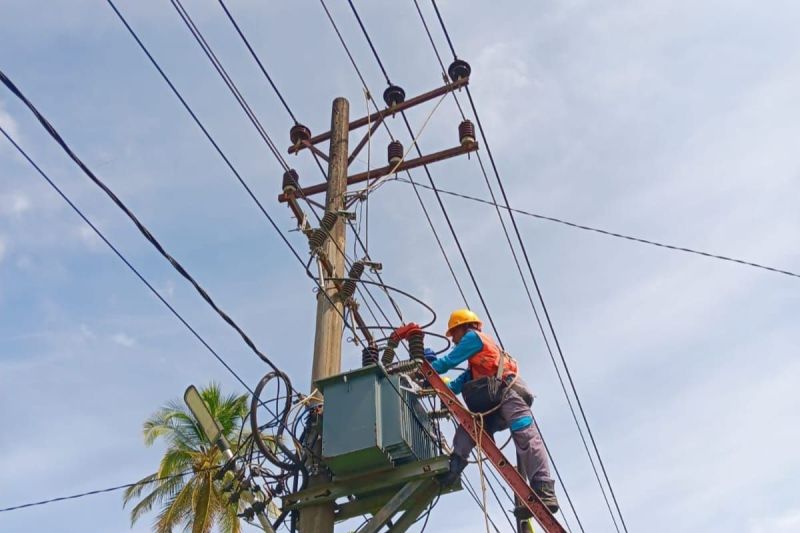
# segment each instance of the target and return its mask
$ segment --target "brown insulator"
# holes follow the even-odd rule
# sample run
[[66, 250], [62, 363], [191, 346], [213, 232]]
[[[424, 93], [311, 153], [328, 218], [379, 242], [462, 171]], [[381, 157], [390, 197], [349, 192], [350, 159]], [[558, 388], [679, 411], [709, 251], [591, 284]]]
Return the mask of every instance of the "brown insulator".
[[412, 359], [424, 359], [424, 332], [420, 330], [412, 333], [408, 336], [408, 341], [409, 353]]
[[320, 222], [320, 227], [314, 230], [309, 237], [309, 245], [312, 252], [317, 250], [322, 247], [328, 237], [336, 222], [337, 218], [336, 214], [328, 211], [323, 216]]
[[471, 73], [471, 68], [469, 64], [465, 61], [459, 59], [455, 59], [448, 68], [448, 72], [450, 79], [454, 82], [464, 78], [468, 78]]
[[367, 366], [377, 364], [379, 359], [379, 351], [377, 347], [373, 346], [368, 346], [362, 350], [362, 366]]
[[295, 124], [290, 130], [290, 140], [293, 145], [296, 145], [303, 141], [308, 141], [311, 137], [311, 133], [309, 128], [301, 124]]
[[463, 146], [468, 146], [473, 144], [476, 142], [475, 133], [475, 128], [473, 123], [469, 120], [465, 120], [460, 123], [458, 128], [460, 143]]
[[360, 278], [364, 271], [365, 265], [360, 261], [356, 261], [352, 265], [348, 274], [349, 279], [345, 280], [342, 284], [340, 292], [340, 298], [344, 301], [349, 300], [354, 294], [357, 286], [357, 282]]
[[293, 169], [288, 169], [283, 175], [283, 183], [282, 181], [283, 192], [287, 194], [295, 192], [299, 187], [299, 177], [297, 172]]
[[395, 140], [389, 143], [388, 148], [388, 161], [390, 165], [397, 165], [402, 161], [404, 153], [404, 147], [400, 141]]
[[389, 340], [382, 354], [381, 361], [384, 367], [387, 367], [394, 361], [396, 353], [396, 348], [398, 347], [398, 343], [391, 340]]
[[386, 104], [389, 108], [393, 107], [398, 104], [403, 102], [405, 99], [405, 92], [400, 86], [391, 85], [383, 92], [383, 97]]

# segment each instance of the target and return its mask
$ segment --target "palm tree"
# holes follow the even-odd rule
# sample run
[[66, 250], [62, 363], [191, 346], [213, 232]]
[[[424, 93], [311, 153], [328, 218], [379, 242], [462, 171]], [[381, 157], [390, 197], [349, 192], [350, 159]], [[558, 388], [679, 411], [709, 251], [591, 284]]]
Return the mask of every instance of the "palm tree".
[[[181, 401], [170, 401], [144, 422], [143, 431], [145, 445], [150, 446], [159, 438], [166, 442], [167, 448], [156, 472], [146, 477], [125, 491], [123, 506], [135, 500], [139, 500], [131, 511], [131, 525], [155, 507], [161, 508], [154, 523], [154, 533], [171, 533], [174, 528], [199, 533], [209, 533], [215, 523], [223, 533], [241, 533], [237, 504], [229, 504], [226, 495], [222, 493], [219, 482], [215, 481], [216, 467], [223, 463], [224, 459], [217, 447], [210, 443]], [[223, 395], [218, 385], [213, 383], [199, 392], [211, 413], [220, 424], [235, 453], [243, 422], [248, 412], [246, 395]], [[151, 492], [141, 497], [145, 489]]]

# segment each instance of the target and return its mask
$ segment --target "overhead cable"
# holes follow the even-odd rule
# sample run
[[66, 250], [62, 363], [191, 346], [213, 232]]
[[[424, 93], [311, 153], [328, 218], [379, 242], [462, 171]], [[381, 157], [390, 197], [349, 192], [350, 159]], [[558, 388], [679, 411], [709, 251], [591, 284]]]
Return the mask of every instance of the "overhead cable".
[[[555, 223], [578, 229], [592, 232], [621, 239], [671, 250], [693, 254], [713, 259], [734, 263], [796, 278], [800, 278], [800, 273], [790, 271], [742, 259], [690, 248], [678, 245], [674, 245], [643, 238], [615, 232], [562, 219], [516, 208], [511, 208], [510, 210], [521, 215]], [[448, 195], [496, 207], [505, 210], [509, 210], [507, 206], [488, 200], [436, 187], [439, 193]], [[410, 183], [407, 179], [398, 177], [392, 181]], [[431, 191], [431, 187], [423, 184], [416, 184]]]
[[[616, 495], [603, 460], [600, 454], [597, 444], [575, 384], [567, 363], [550, 315], [544, 300], [542, 292], [532, 267], [530, 259], [522, 238], [513, 212], [493, 155], [490, 148], [469, 87], [465, 88], [474, 115], [496, 179], [505, 203], [508, 209], [509, 215], [539, 300], [552, 336], [567, 376], [588, 434], [613, 500], [622, 525], [626, 533], [628, 532]], [[450, 36], [435, 0], [431, 1], [454, 58], [458, 58]]]
[[22, 147], [0, 126], [0, 130], [6, 138], [32, 166], [37, 172], [83, 220], [113, 252], [157, 298], [192, 334], [235, 378], [242, 386], [252, 394], [252, 390], [249, 386], [208, 342], [185, 319], [118, 249], [56, 184], [52, 180], [32, 159]]
[[[470, 307], [464, 291], [454, 269], [424, 202], [417, 188], [413, 187], [417, 199], [422, 209], [428, 225], [434, 236], [435, 240], [465, 306]], [[371, 92], [352, 54], [324, 0], [319, 1], [328, 19], [360, 80], [366, 92], [376, 111], [381, 111], [371, 95]], [[387, 131], [391, 139], [395, 139], [386, 121], [382, 121], [382, 125]], [[413, 186], [416, 183], [411, 176], [410, 172], [405, 172]]]
[[[297, 251], [280, 229], [275, 221], [233, 164], [203, 124], [182, 95], [177, 89], [119, 10], [112, 0], [107, 0], [107, 2], [129, 33], [168, 86], [211, 144], [248, 195], [254, 202], [284, 243], [299, 262], [303, 265], [308, 275], [308, 269]], [[332, 303], [331, 297], [323, 290], [318, 281], [313, 275], [309, 276], [323, 295]], [[339, 309], [333, 306], [346, 324], [347, 322]], [[351, 324], [348, 329], [354, 329]]]
[[187, 475], [216, 470], [220, 467], [216, 467], [203, 469], [197, 471], [189, 470], [173, 475], [155, 478], [147, 481], [141, 481], [100, 489], [93, 490], [71, 495], [56, 497], [45, 500], [37, 501], [0, 509], [0, 513], [7, 512], [33, 507], [40, 506], [62, 501], [73, 500], [100, 494], [113, 492], [133, 487], [145, 485], [186, 476]]

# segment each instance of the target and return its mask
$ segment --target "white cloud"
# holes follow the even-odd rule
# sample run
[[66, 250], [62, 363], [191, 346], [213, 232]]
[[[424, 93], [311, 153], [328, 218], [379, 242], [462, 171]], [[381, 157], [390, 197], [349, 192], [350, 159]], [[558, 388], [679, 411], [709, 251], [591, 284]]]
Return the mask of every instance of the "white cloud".
[[128, 348], [132, 347], [136, 344], [136, 340], [123, 332], [115, 333], [111, 338], [112, 341], [124, 347]]
[[4, 108], [4, 104], [0, 101], [0, 126], [12, 137], [16, 140], [18, 137], [18, 127], [17, 123], [13, 117], [6, 112]]
[[77, 229], [77, 232], [80, 239], [91, 251], [96, 251], [102, 248], [102, 242], [92, 228], [85, 224], [81, 224]]
[[17, 216], [22, 214], [31, 208], [31, 202], [29, 198], [26, 194], [19, 192], [13, 192], [15, 193], [4, 194], [0, 194], [0, 215], [12, 215]]
[[792, 533], [800, 531], [800, 509], [795, 509], [776, 517], [768, 517], [751, 524], [750, 533]]
[[7, 250], [7, 240], [4, 236], [0, 235], [0, 262], [2, 262], [5, 257]]

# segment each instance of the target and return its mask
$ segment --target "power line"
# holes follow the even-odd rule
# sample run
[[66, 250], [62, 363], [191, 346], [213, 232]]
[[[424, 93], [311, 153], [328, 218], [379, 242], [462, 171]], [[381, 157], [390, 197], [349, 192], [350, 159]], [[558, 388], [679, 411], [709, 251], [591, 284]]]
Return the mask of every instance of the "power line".
[[[225, 68], [180, 0], [170, 0], [173, 6], [183, 22], [226, 85], [252, 124], [284, 170], [288, 170], [288, 165], [269, 135]], [[292, 118], [297, 123], [295, 116], [267, 71], [224, 2], [220, 0], [220, 4], [239, 35], [257, 63], [261, 71]], [[348, 267], [352, 264], [345, 251], [341, 249], [336, 241], [332, 240], [336, 248], [342, 255]], [[363, 292], [369, 293], [370, 298], [375, 301], [368, 288], [357, 287], [358, 293], [363, 296]], [[317, 220], [320, 219], [310, 202], [303, 196]], [[315, 158], [321, 171], [325, 175], [324, 170], [316, 157]], [[374, 316], [371, 306], [365, 301], [368, 310]], [[399, 310], [390, 295], [389, 297], [395, 308]], [[327, 237], [331, 237], [329, 231]], [[388, 317], [384, 316], [388, 322]], [[354, 339], [359, 337], [354, 335]]]
[[[582, 418], [613, 500], [624, 530], [628, 532], [618, 501], [606, 469], [577, 390], [551, 319], [529, 257], [513, 213], [510, 209], [510, 204], [494, 158], [489, 145], [472, 96], [468, 86], [466, 92], [491, 164], [492, 168], [505, 203], [509, 210], [509, 215], [538, 297], [552, 336], [566, 373]], [[454, 57], [458, 58], [453, 44], [435, 0], [431, 0], [441, 26]]]
[[145, 485], [186, 476], [186, 475], [216, 470], [220, 467], [216, 467], [204, 469], [198, 471], [190, 470], [168, 476], [160, 477], [145, 481], [141, 481], [119, 485], [102, 489], [98, 489], [72, 495], [56, 497], [45, 500], [37, 501], [0, 509], [0, 513], [7, 512], [64, 501], [73, 500], [100, 494], [113, 492], [133, 487]]
[[10, 142], [41, 176], [82, 219], [114, 253], [136, 276], [194, 336], [235, 378], [242, 386], [252, 394], [253, 392], [247, 384], [230, 366], [208, 343], [159, 292], [106, 237], [91, 221], [33, 160], [21, 146], [0, 126], [0, 130], [6, 138]]
[[[436, 194], [437, 200], [456, 244], [463, 261], [489, 321], [501, 346], [502, 342], [497, 328], [473, 273], [462, 247], [448, 214], [440, 195]], [[385, 76], [388, 84], [390, 83], [388, 74], [375, 48], [352, 0], [347, 0], [371, 49]], [[405, 113], [400, 111], [409, 134], [414, 137], [413, 131]], [[435, 189], [435, 185], [431, 174], [426, 164], [424, 169], [431, 186]], [[419, 156], [423, 155], [418, 144], [415, 141], [414, 145]], [[555, 462], [548, 449], [547, 453], [556, 470]], [[565, 487], [559, 473], [558, 477], [562, 484], [562, 487]], [[567, 497], [571, 506], [572, 504], [571, 498]], [[521, 275], [521, 267], [518, 266]], [[566, 488], [564, 493], [568, 494]], [[512, 247], [512, 253], [514, 253], [513, 246]], [[574, 514], [575, 509], [572, 507]], [[487, 186], [488, 184], [488, 176], [487, 178]], [[509, 238], [509, 245], [511, 244]], [[534, 313], [536, 313], [535, 306]], [[540, 321], [540, 328], [542, 328]], [[504, 223], [503, 227], [505, 231]], [[508, 240], [507, 231], [506, 234]]]
[[261, 352], [250, 338], [232, 318], [220, 308], [207, 292], [189, 273], [178, 260], [173, 257], [152, 234], [149, 230], [109, 187], [94, 174], [88, 167], [72, 150], [57, 131], [50, 123], [5, 74], [0, 70], [0, 79], [7, 88], [24, 103], [50, 135], [72, 160], [79, 166], [86, 176], [100, 188], [125, 214], [132, 221], [139, 231], [146, 239], [170, 264], [179, 274], [191, 284], [198, 293], [226, 323], [234, 329], [252, 351], [277, 373], [281, 371], [263, 352]]
[[[311, 274], [297, 251], [280, 229], [275, 221], [226, 155], [181, 94], [118, 9], [112, 0], [107, 0], [107, 2], [129, 33], [177, 98], [221, 158], [251, 199], [257, 206], [269, 223], [289, 249], [299, 263], [304, 266], [305, 271], [329, 301], [332, 301], [330, 296], [321, 287], [317, 279]], [[342, 316], [344, 323], [348, 324], [343, 315], [337, 308], [337, 312]], [[354, 326], [348, 325], [351, 330]]]
[[[436, 195], [441, 210], [462, 259], [490, 324], [500, 345], [503, 344], [492, 316], [489, 310], [464, 251], [450, 218], [440, 196]], [[364, 36], [369, 44], [374, 56], [386, 78], [388, 84], [389, 82], [389, 77], [365, 27], [352, 0], [348, 0], [349, 5], [358, 22]], [[402, 118], [410, 136], [414, 139], [414, 134], [413, 129], [410, 124], [404, 111], [401, 111]], [[432, 187], [436, 187], [427, 165], [422, 166]], [[421, 158], [422, 154], [419, 143], [414, 143], [415, 150]]]
[[[466, 307], [469, 307], [466, 296], [447, 254], [426, 206], [417, 188], [414, 187], [416, 197], [422, 209], [428, 224], [434, 236], [435, 240], [460, 295]], [[356, 72], [369, 99], [377, 111], [380, 110], [371, 95], [371, 92], [360, 70], [324, 0], [320, 0], [321, 5], [326, 15], [350, 61], [351, 64]], [[392, 140], [395, 139], [386, 121], [382, 121], [382, 125], [386, 130]], [[413, 186], [417, 184], [411, 176], [410, 172], [405, 172]]]
[[[556, 223], [570, 227], [630, 241], [676, 251], [683, 252], [760, 269], [793, 277], [800, 278], [800, 274], [790, 271], [746, 260], [676, 245], [668, 244], [648, 239], [615, 232], [585, 225], [559, 218], [511, 207], [510, 210], [521, 215]], [[509, 208], [492, 201], [448, 190], [437, 188], [438, 192], [460, 198], [508, 210]], [[399, 177], [391, 180], [406, 183], [411, 183], [407, 180]], [[417, 184], [421, 187], [432, 190], [432, 188], [423, 184]]]

